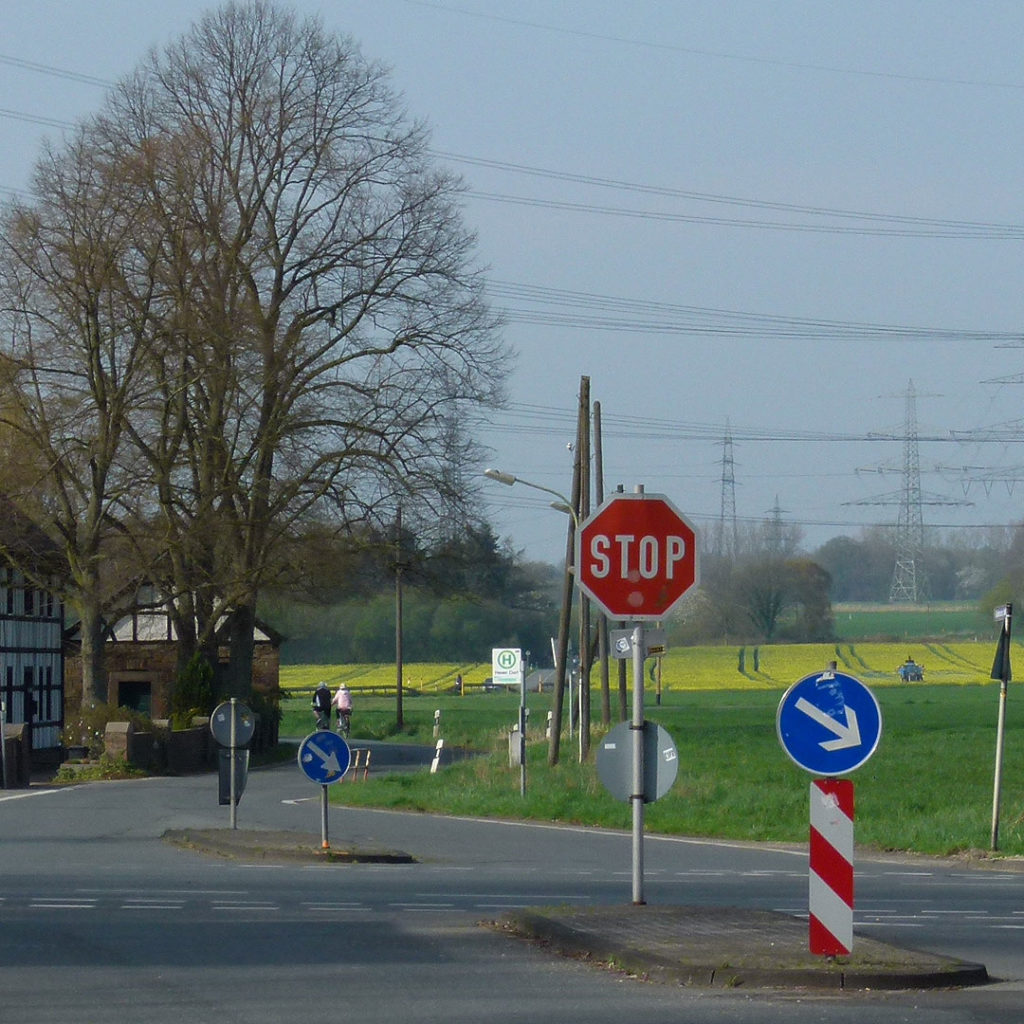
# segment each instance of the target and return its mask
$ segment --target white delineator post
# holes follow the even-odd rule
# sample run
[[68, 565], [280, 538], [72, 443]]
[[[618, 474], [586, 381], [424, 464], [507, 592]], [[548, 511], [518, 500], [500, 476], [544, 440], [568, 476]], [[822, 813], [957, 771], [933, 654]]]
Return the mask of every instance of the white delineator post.
[[819, 779], [812, 781], [810, 789], [810, 846], [809, 947], [812, 954], [830, 956], [850, 954], [853, 943], [854, 873], [853, 863], [854, 841], [853, 835], [854, 803], [853, 783], [849, 780]]

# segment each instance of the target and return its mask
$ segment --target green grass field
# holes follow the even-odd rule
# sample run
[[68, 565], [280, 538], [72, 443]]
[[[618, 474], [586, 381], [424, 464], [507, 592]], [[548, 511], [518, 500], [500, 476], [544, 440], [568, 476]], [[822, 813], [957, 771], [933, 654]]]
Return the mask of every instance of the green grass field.
[[[434, 774], [416, 773], [332, 786], [331, 800], [344, 803], [492, 817], [521, 817], [629, 828], [629, 806], [612, 799], [599, 783], [592, 758], [579, 765], [574, 741], [563, 739], [561, 764], [549, 768], [543, 730], [551, 696], [531, 693], [527, 798], [518, 796], [518, 769], [508, 768], [507, 735], [516, 719], [518, 701], [513, 694], [415, 697], [404, 701], [406, 729], [396, 737], [394, 698], [357, 696], [352, 744], [357, 747], [360, 735], [430, 743], [435, 710], [441, 710], [441, 735], [448, 745], [467, 746], [483, 754]], [[989, 848], [998, 683], [982, 685], [880, 687], [875, 691], [883, 710], [883, 737], [873, 758], [850, 776], [856, 786], [856, 842], [880, 850], [905, 850], [944, 856]], [[664, 725], [673, 737], [680, 756], [680, 775], [668, 796], [647, 807], [647, 826], [655, 832], [764, 841], [801, 842], [806, 841], [810, 776], [794, 765], [779, 745], [774, 724], [780, 692], [752, 688], [743, 690], [667, 691], [660, 706], [648, 695], [647, 717]], [[1011, 689], [1007, 711], [1000, 853], [1024, 856], [1024, 694]], [[286, 716], [284, 731], [300, 737], [310, 731], [311, 719], [304, 701]], [[595, 750], [603, 728], [595, 723], [592, 746]]]
[[[647, 717], [662, 724], [674, 738], [680, 755], [680, 775], [667, 797], [647, 807], [648, 829], [666, 833], [765, 841], [806, 841], [810, 777], [790, 761], [777, 740], [775, 718], [780, 696], [790, 685], [832, 663], [871, 686], [883, 709], [883, 737], [872, 759], [851, 775], [856, 787], [856, 842], [877, 849], [948, 855], [987, 851], [989, 845], [999, 684], [989, 679], [996, 638], [981, 639], [879, 640], [795, 645], [700, 646], [671, 649], [662, 661], [660, 704], [656, 702], [652, 677], [646, 677]], [[331, 787], [332, 801], [456, 814], [534, 818], [629, 828], [630, 807], [609, 797], [597, 778], [593, 756], [579, 765], [574, 740], [563, 737], [561, 764], [549, 768], [544, 731], [551, 695], [531, 692], [527, 797], [519, 797], [518, 770], [508, 767], [508, 733], [517, 717], [518, 695], [482, 691], [491, 664], [413, 664], [405, 664], [404, 729], [396, 730], [395, 665], [284, 666], [281, 672], [285, 713], [281, 735], [301, 737], [312, 729], [309, 696], [320, 678], [334, 685], [343, 680], [354, 690], [353, 745], [362, 737], [432, 743], [435, 712], [440, 711], [440, 734], [447, 744], [480, 751], [480, 756], [439, 772], [390, 776]], [[999, 854], [1024, 856], [1024, 693], [1011, 684], [1008, 701]], [[902, 684], [895, 671], [908, 656], [924, 667], [923, 683]], [[592, 675], [594, 716], [599, 715], [598, 671]], [[594, 721], [592, 747], [595, 751], [605, 727]], [[457, 674], [466, 682], [466, 696], [452, 693]], [[1014, 643], [1013, 659], [1024, 666], [1024, 652]]]
[[[989, 845], [998, 683], [982, 686], [883, 687], [876, 691], [883, 710], [883, 733], [878, 752], [851, 776], [856, 787], [856, 841], [877, 850], [903, 850], [944, 856], [986, 851]], [[462, 697], [418, 697], [406, 701], [406, 729], [398, 739], [430, 742], [434, 711], [440, 709], [441, 735], [448, 744], [469, 746], [482, 755], [439, 772], [389, 776], [332, 786], [331, 799], [340, 803], [491, 817], [524, 817], [629, 828], [630, 807], [607, 796], [597, 777], [592, 758], [579, 765], [574, 741], [563, 738], [561, 764], [549, 768], [543, 730], [551, 696], [531, 693], [527, 798], [518, 796], [518, 770], [508, 767], [508, 731], [516, 719], [517, 700], [512, 694], [478, 694]], [[665, 726], [674, 737], [680, 756], [680, 774], [668, 796], [647, 807], [647, 827], [659, 833], [747, 840], [803, 843], [807, 838], [810, 776], [793, 764], [780, 747], [774, 726], [779, 693], [765, 690], [668, 691], [658, 707], [649, 693], [647, 717]], [[1012, 690], [1008, 703], [1005, 762], [1000, 821], [1000, 854], [1024, 856], [1024, 697]], [[395, 738], [393, 699], [366, 697], [356, 701], [352, 745], [361, 734]], [[297, 734], [309, 732], [309, 719], [299, 716]], [[603, 729], [595, 724], [593, 750]]]
[[836, 635], [848, 642], [875, 640], [905, 641], [911, 639], [926, 637], [954, 637], [962, 639], [979, 638], [992, 634], [992, 617], [974, 604], [952, 603], [938, 603], [928, 606], [882, 604], [872, 605], [837, 604], [832, 607]]

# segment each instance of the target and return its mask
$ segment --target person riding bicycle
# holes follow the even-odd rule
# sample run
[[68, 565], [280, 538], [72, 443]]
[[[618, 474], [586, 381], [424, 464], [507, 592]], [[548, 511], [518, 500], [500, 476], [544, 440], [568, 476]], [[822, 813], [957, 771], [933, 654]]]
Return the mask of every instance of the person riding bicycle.
[[331, 712], [332, 700], [327, 682], [321, 681], [315, 691], [312, 703], [318, 729], [329, 729]]
[[345, 684], [341, 684], [334, 697], [333, 702], [337, 712], [338, 730], [345, 735], [349, 735], [352, 710], [352, 698], [350, 690]]

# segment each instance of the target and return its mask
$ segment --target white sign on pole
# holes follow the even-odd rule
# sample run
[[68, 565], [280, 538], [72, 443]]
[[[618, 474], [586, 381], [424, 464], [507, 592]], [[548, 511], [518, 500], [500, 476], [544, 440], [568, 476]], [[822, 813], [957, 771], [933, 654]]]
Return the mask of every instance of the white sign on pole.
[[520, 687], [522, 682], [521, 673], [522, 666], [521, 649], [517, 648], [493, 648], [492, 653], [492, 683], [497, 686]]

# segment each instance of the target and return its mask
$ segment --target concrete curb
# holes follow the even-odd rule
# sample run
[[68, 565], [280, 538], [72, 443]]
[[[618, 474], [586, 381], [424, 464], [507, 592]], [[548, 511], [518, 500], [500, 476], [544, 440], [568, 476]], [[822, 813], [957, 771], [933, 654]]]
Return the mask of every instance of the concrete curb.
[[319, 835], [299, 832], [233, 829], [183, 829], [166, 831], [161, 838], [174, 845], [206, 854], [233, 860], [268, 863], [415, 863], [415, 857], [402, 851], [352, 846], [340, 843], [323, 850]]
[[502, 931], [538, 942], [558, 954], [601, 963], [655, 981], [680, 985], [723, 988], [746, 987], [777, 987], [826, 990], [863, 989], [890, 990], [963, 987], [988, 982], [985, 966], [902, 948], [858, 936], [849, 957], [825, 958], [810, 955], [806, 921], [785, 914], [727, 908], [625, 905], [616, 907], [576, 908], [534, 908], [506, 914], [493, 924]]

